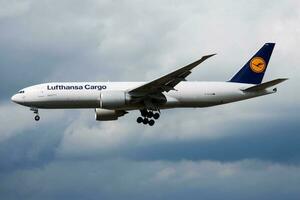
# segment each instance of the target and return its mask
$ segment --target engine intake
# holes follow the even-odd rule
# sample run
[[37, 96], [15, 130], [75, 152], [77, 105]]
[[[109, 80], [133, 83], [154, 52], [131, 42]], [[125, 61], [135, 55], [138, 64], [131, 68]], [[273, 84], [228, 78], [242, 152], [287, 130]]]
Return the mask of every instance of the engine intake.
[[121, 110], [113, 110], [98, 108], [96, 108], [95, 111], [95, 119], [98, 121], [104, 121], [117, 120], [119, 116], [120, 117], [126, 114], [128, 112]]

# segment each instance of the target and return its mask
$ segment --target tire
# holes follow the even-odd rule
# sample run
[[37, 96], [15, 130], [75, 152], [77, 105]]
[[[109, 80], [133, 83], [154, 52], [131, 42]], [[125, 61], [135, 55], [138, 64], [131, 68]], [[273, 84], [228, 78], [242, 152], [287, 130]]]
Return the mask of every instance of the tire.
[[151, 119], [148, 123], [151, 127], [152, 126], [155, 124], [155, 121]]
[[141, 115], [144, 117], [146, 117], [148, 113], [147, 110], [141, 110]]
[[143, 124], [147, 124], [149, 122], [148, 118], [144, 118], [143, 120]]
[[40, 120], [40, 116], [38, 115], [37, 115], [34, 117], [35, 121], [39, 121]]
[[137, 123], [142, 123], [143, 122], [143, 118], [142, 117], [138, 117], [137, 119]]
[[154, 113], [153, 116], [154, 119], [158, 119], [160, 116], [160, 114], [158, 113]]
[[152, 118], [153, 116], [153, 112], [151, 111], [150, 110], [147, 114], [148, 119], [149, 118]]

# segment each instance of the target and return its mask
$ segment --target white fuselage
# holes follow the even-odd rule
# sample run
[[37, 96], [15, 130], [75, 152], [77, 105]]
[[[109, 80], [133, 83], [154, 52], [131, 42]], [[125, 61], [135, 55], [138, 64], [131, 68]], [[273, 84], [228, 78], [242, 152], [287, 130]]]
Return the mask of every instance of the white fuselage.
[[[108, 91], [123, 91], [125, 92], [144, 84], [146, 82], [58, 82], [56, 83], [45, 83], [25, 88], [11, 98], [13, 101], [25, 106], [36, 108], [60, 109], [69, 108], [101, 108], [101, 92]], [[162, 93], [167, 97], [167, 102], [159, 107], [162, 109], [180, 107], [204, 107], [211, 106], [233, 102], [268, 94], [274, 92], [271, 90], [265, 90], [258, 92], [242, 92], [243, 89], [253, 86], [252, 84], [247, 84], [228, 82], [193, 82], [185, 81], [178, 84], [175, 89], [168, 92]], [[144, 105], [134, 104], [127, 104], [122, 107], [114, 108], [117, 110], [128, 110], [139, 109]]]

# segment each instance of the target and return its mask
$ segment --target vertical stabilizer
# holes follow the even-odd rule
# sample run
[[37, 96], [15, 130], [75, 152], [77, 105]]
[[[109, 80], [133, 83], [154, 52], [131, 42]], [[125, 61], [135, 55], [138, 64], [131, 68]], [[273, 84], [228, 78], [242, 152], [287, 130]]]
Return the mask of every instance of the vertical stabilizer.
[[275, 43], [266, 43], [240, 70], [230, 81], [231, 82], [245, 83], [254, 84], [259, 84], [261, 83], [268, 65]]

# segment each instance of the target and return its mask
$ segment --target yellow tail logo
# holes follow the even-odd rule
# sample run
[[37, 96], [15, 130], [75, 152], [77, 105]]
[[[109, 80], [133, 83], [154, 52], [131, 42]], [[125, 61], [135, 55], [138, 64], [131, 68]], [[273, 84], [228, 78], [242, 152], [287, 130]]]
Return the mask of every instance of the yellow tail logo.
[[252, 71], [256, 73], [260, 73], [264, 72], [265, 68], [266, 68], [266, 64], [264, 59], [260, 57], [254, 57], [250, 62], [250, 67]]

